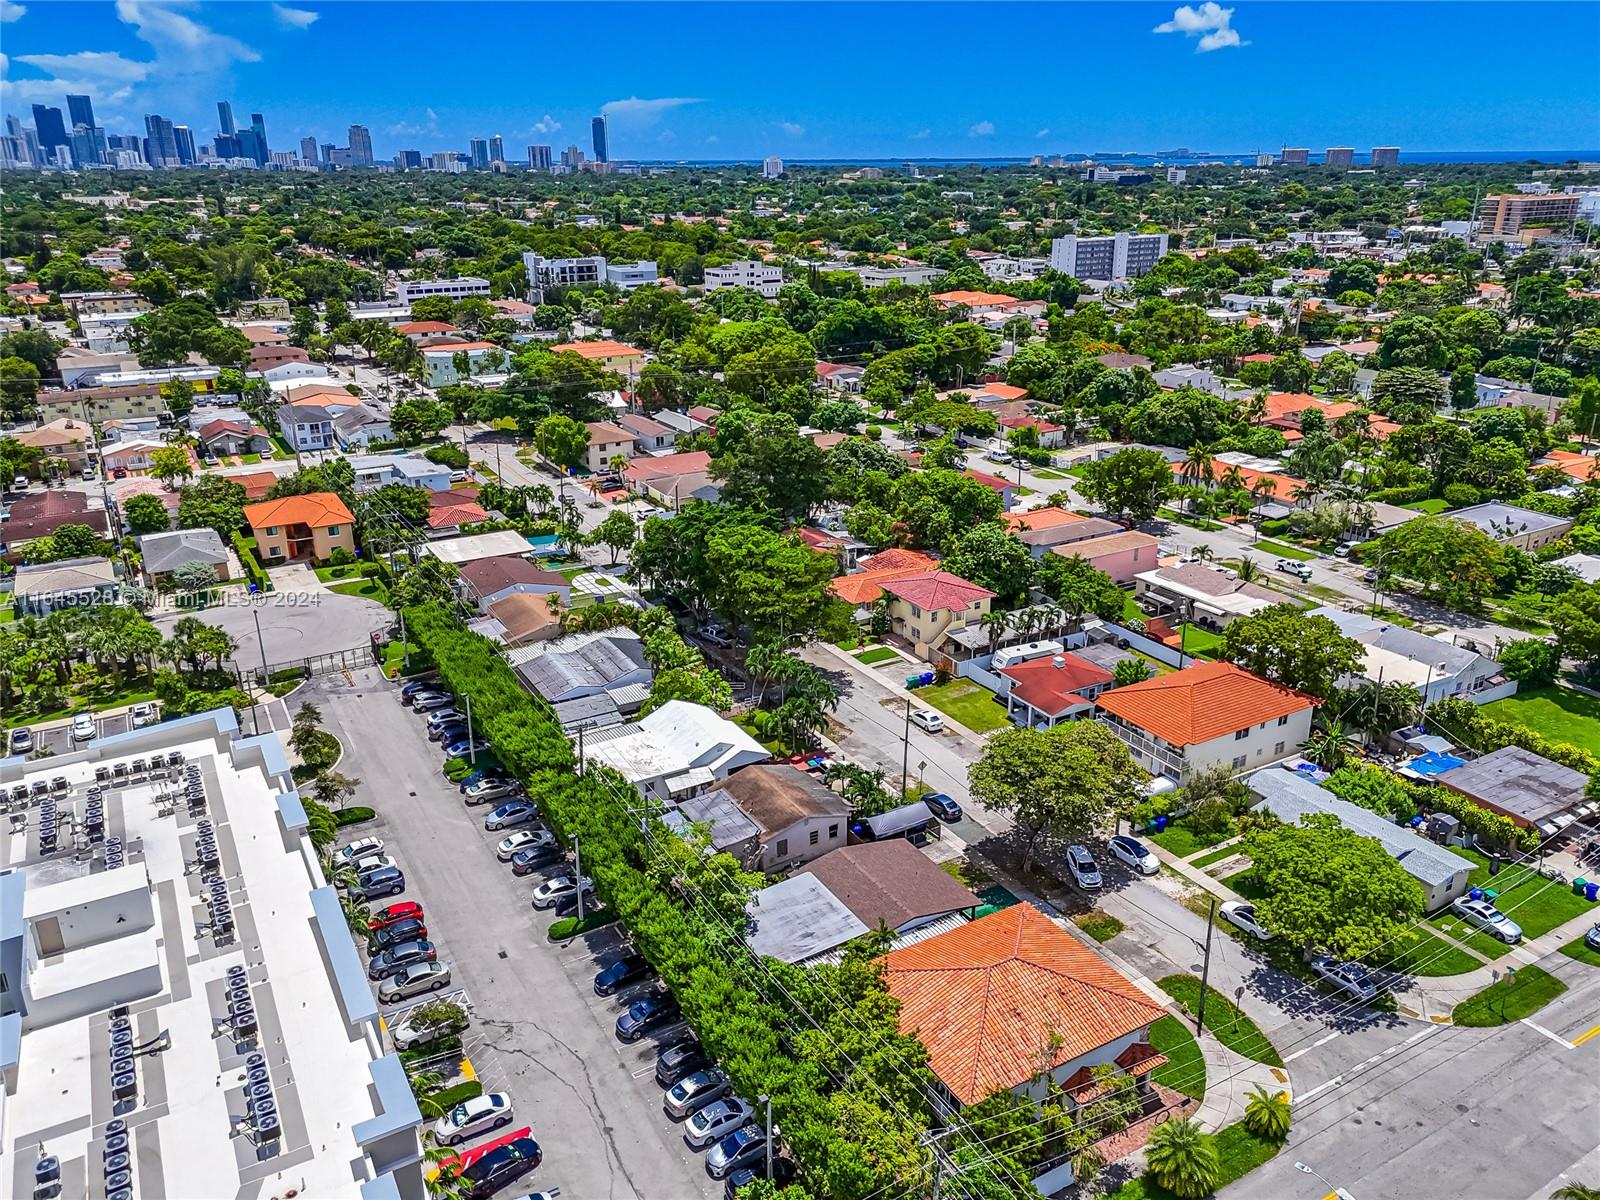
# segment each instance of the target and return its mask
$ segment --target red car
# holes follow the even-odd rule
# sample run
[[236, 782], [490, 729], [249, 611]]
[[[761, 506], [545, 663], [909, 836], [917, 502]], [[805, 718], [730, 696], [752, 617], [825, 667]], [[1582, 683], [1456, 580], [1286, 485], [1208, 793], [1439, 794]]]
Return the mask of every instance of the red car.
[[113, 471], [113, 477], [120, 480], [127, 477], [128, 473], [127, 469], [122, 467], [116, 467]]
[[369, 928], [375, 931], [380, 930], [403, 920], [414, 919], [421, 921], [423, 917], [423, 908], [418, 902], [397, 902], [370, 914]]

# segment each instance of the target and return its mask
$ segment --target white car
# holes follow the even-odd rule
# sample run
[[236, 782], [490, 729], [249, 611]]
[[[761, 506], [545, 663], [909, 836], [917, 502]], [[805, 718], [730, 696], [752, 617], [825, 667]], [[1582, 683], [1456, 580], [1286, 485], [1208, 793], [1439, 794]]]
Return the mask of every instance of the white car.
[[381, 854], [385, 847], [383, 840], [376, 837], [366, 837], [358, 840], [336, 851], [335, 856], [341, 865], [351, 865], [363, 859]]
[[751, 1106], [741, 1099], [731, 1097], [722, 1099], [700, 1110], [690, 1117], [685, 1126], [684, 1141], [693, 1149], [705, 1149], [751, 1120], [754, 1114]]
[[364, 875], [377, 870], [386, 869], [398, 869], [398, 862], [391, 856], [376, 853], [372, 853], [353, 860], [352, 865], [357, 875]]
[[1258, 922], [1253, 904], [1240, 901], [1226, 901], [1220, 906], [1219, 911], [1225, 920], [1262, 941], [1271, 940], [1274, 935]]
[[491, 1092], [459, 1103], [436, 1122], [433, 1131], [436, 1139], [440, 1145], [454, 1145], [493, 1129], [502, 1127], [512, 1121], [513, 1105], [509, 1094], [502, 1092]]
[[1467, 923], [1509, 945], [1522, 940], [1523, 932], [1519, 925], [1501, 912], [1488, 900], [1474, 900], [1463, 896], [1455, 898], [1451, 906], [1452, 911]]
[[1118, 834], [1108, 839], [1108, 845], [1112, 855], [1142, 875], [1156, 875], [1160, 868], [1159, 859], [1141, 843], [1132, 837]]
[[390, 1003], [432, 991], [440, 990], [450, 985], [451, 977], [449, 966], [436, 960], [414, 964], [396, 975], [379, 982], [378, 990], [380, 1001]]
[[95, 720], [90, 714], [80, 714], [73, 719], [71, 730], [72, 741], [84, 741], [91, 740], [96, 737], [97, 729]]
[[447, 1036], [460, 1033], [468, 1027], [469, 1022], [463, 1011], [458, 1018], [435, 1023], [418, 1020], [416, 1014], [420, 1011], [425, 1012], [434, 1001], [411, 1009], [407, 1015], [398, 1022], [388, 1027], [390, 1036], [396, 1050], [404, 1050], [414, 1045], [426, 1044]]
[[1087, 848], [1081, 845], [1071, 845], [1067, 851], [1067, 864], [1076, 884], [1083, 890], [1099, 890], [1103, 885], [1103, 880], [1098, 867]]
[[989, 462], [1001, 465], [1012, 465], [1014, 455], [1011, 451], [1003, 449], [992, 449], [985, 452], [984, 457]]
[[134, 705], [131, 710], [131, 721], [132, 727], [137, 728], [151, 725], [157, 722], [158, 718], [156, 707], [152, 702], [142, 702]]
[[509, 862], [518, 851], [548, 845], [554, 843], [554, 836], [550, 831], [542, 830], [520, 830], [500, 840], [497, 846], [497, 855], [500, 861]]
[[[532, 895], [532, 908], [541, 909], [553, 907], [578, 890], [578, 883], [570, 873], [563, 873], [550, 879], [535, 889]], [[585, 893], [592, 893], [593, 887], [592, 881], [587, 877], [583, 877], [582, 884]]]
[[1338, 989], [1351, 995], [1363, 1002], [1369, 1002], [1377, 997], [1380, 988], [1365, 969], [1354, 963], [1342, 962], [1330, 956], [1324, 955], [1313, 959], [1309, 965], [1315, 973]]
[[915, 710], [910, 715], [910, 723], [930, 733], [938, 733], [942, 731], [943, 725], [941, 715], [930, 710]]

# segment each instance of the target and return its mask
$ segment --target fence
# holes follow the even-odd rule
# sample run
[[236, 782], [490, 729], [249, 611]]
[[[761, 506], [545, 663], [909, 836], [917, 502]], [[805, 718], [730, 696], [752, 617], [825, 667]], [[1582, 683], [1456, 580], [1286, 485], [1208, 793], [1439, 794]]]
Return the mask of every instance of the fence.
[[327, 675], [376, 665], [382, 662], [382, 647], [374, 648], [370, 643], [351, 648], [267, 665], [265, 671], [261, 666], [244, 667], [259, 685], [264, 686], [269, 682], [283, 677], [287, 672], [298, 671], [307, 676]]
[[1183, 654], [1177, 649], [1121, 626], [1102, 621], [1098, 627], [1120, 643], [1125, 641], [1129, 648], [1135, 649], [1163, 663], [1175, 667], [1193, 662], [1196, 657], [1192, 654]]

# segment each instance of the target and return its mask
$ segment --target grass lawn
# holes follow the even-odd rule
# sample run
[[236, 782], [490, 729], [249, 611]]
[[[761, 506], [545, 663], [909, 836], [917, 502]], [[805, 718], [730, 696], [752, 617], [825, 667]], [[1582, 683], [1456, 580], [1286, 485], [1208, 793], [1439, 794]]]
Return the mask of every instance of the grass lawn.
[[1434, 498], [1402, 505], [1401, 507], [1426, 514], [1433, 515], [1446, 511], [1449, 507], [1448, 502], [1441, 498]]
[[889, 647], [877, 646], [855, 656], [856, 660], [866, 665], [871, 665], [881, 662], [892, 660], [901, 657], [897, 651]]
[[1169, 1063], [1156, 1069], [1153, 1075], [1155, 1081], [1197, 1100], [1203, 1099], [1205, 1091], [1205, 1072], [1203, 1056], [1197, 1040], [1178, 1018], [1169, 1015], [1161, 1018], [1151, 1025], [1149, 1037], [1151, 1044], [1167, 1056]]
[[1561, 953], [1568, 957], [1592, 966], [1600, 967], [1600, 953], [1586, 945], [1582, 936], [1561, 948]]
[[1071, 477], [1065, 473], [1051, 468], [1035, 468], [1032, 473], [1037, 477], [1041, 478], [1055, 480], [1066, 479]]
[[386, 672], [392, 669], [403, 675], [413, 675], [432, 669], [431, 663], [418, 645], [410, 644], [410, 667], [406, 667], [406, 644], [394, 641], [384, 644], [384, 668]]
[[362, 578], [328, 585], [329, 591], [340, 594], [372, 598], [381, 602], [386, 602], [387, 590], [381, 582], [374, 578]]
[[1221, 882], [1244, 898], [1251, 900], [1260, 900], [1266, 897], [1266, 889], [1256, 881], [1250, 869], [1246, 869], [1222, 878]]
[[1524, 966], [1455, 1006], [1453, 1013], [1454, 1024], [1475, 1027], [1497, 1026], [1520, 1020], [1533, 1014], [1567, 990], [1564, 983], [1536, 966]]
[[252, 452], [238, 456], [240, 460], [243, 464], [250, 465], [258, 464], [261, 460], [261, 454]]
[[[1214, 1137], [1220, 1165], [1218, 1191], [1274, 1158], [1282, 1149], [1283, 1143], [1260, 1138], [1244, 1127], [1242, 1123], [1235, 1123], [1220, 1130]], [[1104, 1200], [1178, 1200], [1175, 1194], [1158, 1184], [1148, 1176], [1139, 1176], [1108, 1195]]]
[[1097, 942], [1102, 943], [1109, 941], [1125, 928], [1122, 922], [1115, 917], [1097, 910], [1073, 917], [1074, 923]]
[[340, 566], [322, 566], [313, 568], [318, 579], [326, 583], [335, 582], [360, 576], [364, 564], [358, 563], [353, 563]]
[[1234, 844], [1222, 849], [1211, 852], [1193, 860], [1191, 865], [1202, 868], [1236, 855], [1244, 853], [1242, 845]]
[[1158, 832], [1149, 832], [1139, 835], [1152, 841], [1179, 857], [1186, 858], [1217, 843], [1230, 835], [1225, 833], [1209, 839], [1199, 836], [1181, 821], [1169, 825], [1165, 830]]
[[[1545, 879], [1526, 866], [1503, 864], [1498, 875], [1490, 876], [1487, 858], [1476, 850], [1452, 846], [1450, 850], [1478, 864], [1468, 880], [1472, 886], [1489, 888], [1498, 892], [1494, 903], [1523, 929], [1525, 938], [1537, 937], [1577, 917], [1594, 911], [1600, 920], [1600, 911], [1570, 890], [1570, 886]], [[1469, 930], [1448, 909], [1431, 919], [1431, 923], [1489, 957], [1500, 957], [1509, 951], [1505, 944], [1476, 930]]]
[[1255, 548], [1260, 548], [1288, 559], [1300, 561], [1312, 560], [1317, 557], [1314, 553], [1281, 542], [1268, 539], [1263, 539], [1255, 543]]
[[1549, 686], [1522, 689], [1515, 695], [1483, 706], [1484, 715], [1530, 728], [1555, 741], [1567, 743], [1600, 755], [1600, 700], [1567, 688]]
[[1388, 969], [1420, 977], [1438, 977], [1462, 974], [1482, 966], [1480, 961], [1422, 927], [1418, 927], [1420, 937], [1403, 952], [1386, 963]]
[[[1209, 986], [1206, 990], [1206, 1009], [1207, 1027], [1228, 1049], [1269, 1066], [1283, 1066], [1279, 1054], [1255, 1023], [1220, 992]], [[1197, 978], [1184, 974], [1174, 974], [1158, 980], [1156, 984], [1193, 1015], [1197, 1010], [1201, 993], [1201, 983]]]
[[1181, 646], [1183, 654], [1191, 656], [1213, 657], [1216, 651], [1222, 643], [1222, 636], [1189, 624], [1176, 626], [1175, 632], [1181, 636]]
[[1132, 592], [1125, 592], [1122, 617], [1123, 621], [1132, 620], [1146, 620], [1146, 615], [1136, 602]]
[[969, 680], [959, 679], [943, 685], [935, 685], [918, 689], [915, 694], [919, 699], [965, 725], [974, 732], [981, 733], [1011, 727], [1004, 708], [995, 701], [993, 693]]
[[978, 892], [992, 884], [993, 880], [981, 867], [966, 859], [952, 859], [940, 864], [941, 868], [959, 882], [973, 891]]

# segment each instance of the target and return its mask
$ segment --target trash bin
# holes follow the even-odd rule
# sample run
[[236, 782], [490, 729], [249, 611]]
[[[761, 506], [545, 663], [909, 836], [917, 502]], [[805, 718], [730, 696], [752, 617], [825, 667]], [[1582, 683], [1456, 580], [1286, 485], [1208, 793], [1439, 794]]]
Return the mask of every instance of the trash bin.
[[1600, 899], [1600, 883], [1591, 882], [1586, 884], [1585, 891], [1586, 898], [1591, 902], [1595, 902]]
[[1581, 895], [1585, 894], [1587, 882], [1581, 875], [1573, 879], [1572, 888], [1573, 893]]
[[1481, 889], [1477, 887], [1470, 887], [1468, 895], [1469, 900], [1476, 901], [1483, 899], [1483, 893]]
[[1167, 827], [1169, 820], [1168, 816], [1159, 816], [1156, 821], [1156, 828], [1157, 832], [1164, 831]]

